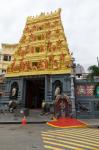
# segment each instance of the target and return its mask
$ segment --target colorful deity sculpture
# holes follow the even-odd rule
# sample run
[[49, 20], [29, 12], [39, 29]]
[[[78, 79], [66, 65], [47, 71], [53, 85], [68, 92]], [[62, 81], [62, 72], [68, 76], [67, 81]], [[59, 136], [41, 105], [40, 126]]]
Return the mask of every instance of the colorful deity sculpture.
[[58, 119], [58, 118], [62, 118], [71, 117], [71, 108], [72, 104], [71, 106], [71, 101], [67, 95], [65, 94], [60, 94], [60, 93], [59, 86], [55, 92], [55, 93], [59, 93], [55, 96], [54, 109], [54, 117]]

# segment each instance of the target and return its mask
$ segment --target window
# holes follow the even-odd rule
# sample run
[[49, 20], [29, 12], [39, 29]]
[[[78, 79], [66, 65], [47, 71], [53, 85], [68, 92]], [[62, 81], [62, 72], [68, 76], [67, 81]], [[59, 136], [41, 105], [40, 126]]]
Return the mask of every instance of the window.
[[11, 55], [4, 55], [3, 60], [6, 61], [11, 61]]
[[11, 56], [9, 56], [9, 61], [11, 61]]
[[3, 68], [2, 73], [6, 73], [6, 70], [4, 69]]
[[41, 35], [38, 35], [38, 40], [41, 40]]
[[39, 26], [39, 30], [42, 30], [44, 28], [41, 26]]
[[40, 47], [36, 47], [36, 51], [37, 53], [40, 52]]
[[8, 61], [8, 55], [4, 55], [4, 59], [2, 60], [7, 61]]
[[79, 96], [93, 96], [94, 94], [94, 85], [77, 85], [76, 90], [76, 95]]
[[37, 66], [37, 62], [32, 62], [32, 66]]

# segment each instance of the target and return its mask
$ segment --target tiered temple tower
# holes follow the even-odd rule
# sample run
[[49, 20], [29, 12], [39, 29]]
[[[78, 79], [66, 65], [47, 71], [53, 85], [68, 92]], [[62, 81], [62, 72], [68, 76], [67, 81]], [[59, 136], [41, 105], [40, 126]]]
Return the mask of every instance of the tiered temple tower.
[[72, 69], [72, 58], [69, 51], [67, 41], [65, 36], [64, 31], [62, 24], [60, 15], [61, 11], [61, 9], [58, 9], [57, 11], [45, 14], [46, 13], [41, 13], [39, 16], [35, 17], [28, 17], [27, 20], [25, 27], [23, 31], [23, 35], [22, 36], [17, 47], [17, 49], [14, 55], [14, 59], [10, 66], [8, 67], [7, 72], [7, 77], [23, 76], [32, 75], [51, 74], [58, 74], [71, 73]]

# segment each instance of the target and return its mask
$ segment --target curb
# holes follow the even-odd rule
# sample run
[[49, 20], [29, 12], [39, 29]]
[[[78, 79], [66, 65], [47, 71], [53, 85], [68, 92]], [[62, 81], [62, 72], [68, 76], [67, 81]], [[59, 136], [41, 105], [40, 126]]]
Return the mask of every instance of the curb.
[[[44, 124], [48, 122], [46, 121], [43, 121], [39, 122], [28, 122], [25, 124]], [[0, 124], [22, 124], [22, 122], [0, 122]]]
[[87, 125], [88, 128], [99, 128], [99, 125]]

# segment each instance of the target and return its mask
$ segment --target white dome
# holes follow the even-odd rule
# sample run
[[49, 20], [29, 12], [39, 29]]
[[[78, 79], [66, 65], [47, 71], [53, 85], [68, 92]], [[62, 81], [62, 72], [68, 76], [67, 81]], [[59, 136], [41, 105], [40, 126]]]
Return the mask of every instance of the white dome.
[[75, 73], [78, 74], [84, 74], [85, 72], [85, 71], [83, 66], [79, 64], [77, 64], [75, 69]]

